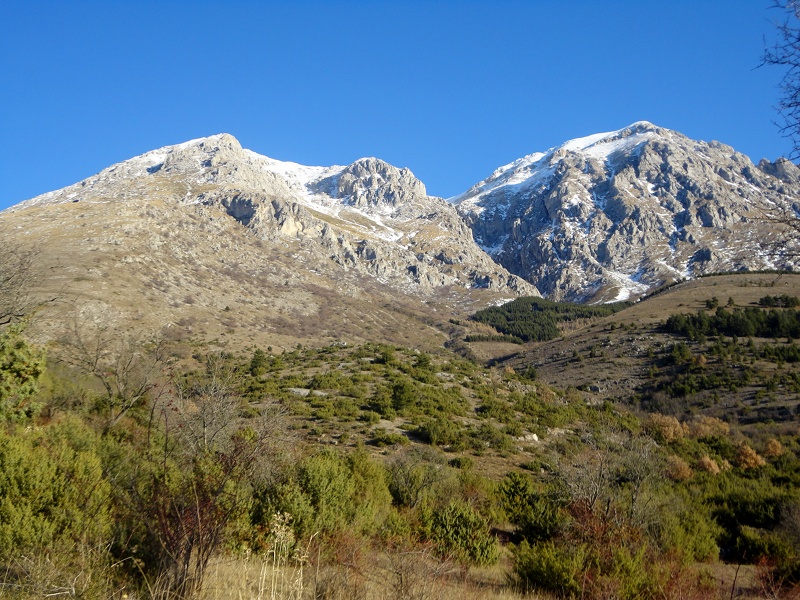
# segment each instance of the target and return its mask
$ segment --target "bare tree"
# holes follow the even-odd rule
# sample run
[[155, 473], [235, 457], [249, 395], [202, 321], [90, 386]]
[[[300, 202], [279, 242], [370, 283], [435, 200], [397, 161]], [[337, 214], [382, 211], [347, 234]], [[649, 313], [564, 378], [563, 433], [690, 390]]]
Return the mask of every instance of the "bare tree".
[[286, 439], [281, 410], [276, 403], [262, 403], [258, 416], [242, 416], [242, 400], [238, 394], [238, 376], [221, 355], [208, 357], [204, 372], [193, 379], [176, 383], [172, 394], [160, 398], [152, 404], [150, 427], [151, 433], [149, 446], [130, 486], [131, 507], [146, 530], [156, 562], [150, 565], [152, 578], [151, 595], [160, 598], [190, 599], [200, 594], [209, 561], [222, 542], [226, 528], [244, 514], [249, 504], [249, 487], [253, 480], [263, 476], [285, 445]]
[[173, 404], [181, 423], [180, 434], [185, 444], [195, 453], [206, 452], [220, 445], [230, 444], [231, 433], [236, 427], [242, 401], [236, 390], [238, 376], [230, 367], [222, 356], [212, 355], [207, 358], [203, 377], [190, 382], [177, 382], [175, 388], [175, 397]]
[[[784, 69], [784, 73], [779, 85], [780, 95], [776, 108], [780, 117], [776, 123], [782, 135], [791, 141], [792, 147], [789, 157], [793, 160], [800, 158], [800, 0], [773, 0], [772, 8], [782, 13], [782, 19], [776, 24], [777, 38], [774, 44], [765, 48], [760, 66], [776, 66]], [[777, 257], [789, 260], [797, 259], [800, 255], [800, 204], [792, 201], [767, 210], [764, 219], [775, 227], [776, 238], [765, 243], [766, 249]], [[774, 166], [774, 175], [788, 181], [796, 181], [796, 174], [790, 174], [785, 165], [779, 159]]]
[[163, 375], [166, 363], [163, 345], [159, 339], [146, 340], [116, 331], [107, 326], [75, 320], [72, 324], [70, 332], [61, 338], [60, 360], [95, 378], [104, 391], [104, 408], [106, 415], [106, 430], [114, 426], [134, 407], [143, 403], [147, 395], [152, 392]]
[[652, 505], [650, 491], [662, 470], [662, 463], [656, 452], [656, 446], [650, 439], [622, 432], [603, 435], [592, 433], [584, 435], [582, 452], [560, 463], [559, 478], [571, 506], [588, 519], [583, 525], [596, 528], [591, 534], [601, 533], [607, 535], [622, 528], [647, 526], [656, 515], [658, 507]]
[[762, 65], [769, 65], [782, 67], [786, 70], [780, 84], [781, 95], [776, 108], [781, 116], [782, 121], [779, 125], [783, 135], [792, 141], [792, 151], [791, 158], [795, 159], [800, 158], [800, 0], [775, 0], [773, 7], [783, 12], [783, 20], [777, 24], [778, 38], [774, 45], [766, 49], [762, 58]]

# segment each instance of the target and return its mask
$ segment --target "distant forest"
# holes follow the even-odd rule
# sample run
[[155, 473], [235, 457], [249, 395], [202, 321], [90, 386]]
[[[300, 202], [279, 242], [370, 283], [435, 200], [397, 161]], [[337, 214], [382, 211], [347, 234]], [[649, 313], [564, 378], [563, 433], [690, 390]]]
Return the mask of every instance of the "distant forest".
[[800, 338], [800, 312], [793, 309], [771, 308], [766, 307], [794, 307], [800, 305], [800, 298], [785, 296], [767, 296], [759, 299], [759, 308], [753, 307], [737, 308], [715, 307], [715, 312], [701, 311], [695, 314], [678, 314], [670, 316], [665, 323], [665, 331], [682, 335], [694, 340], [700, 340], [706, 337], [721, 335], [743, 337], [778, 338]]
[[534, 297], [527, 297], [514, 300], [501, 306], [484, 309], [474, 314], [471, 319], [491, 326], [501, 334], [512, 336], [524, 342], [533, 341], [545, 341], [554, 339], [560, 335], [558, 324], [564, 322], [608, 316], [631, 305], [626, 302], [592, 306], [563, 302], [556, 302]]

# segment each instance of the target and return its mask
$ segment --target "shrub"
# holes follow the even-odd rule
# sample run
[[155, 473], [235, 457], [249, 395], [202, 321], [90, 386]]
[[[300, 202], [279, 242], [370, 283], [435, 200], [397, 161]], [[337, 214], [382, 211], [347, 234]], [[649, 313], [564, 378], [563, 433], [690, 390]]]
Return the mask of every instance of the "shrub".
[[364, 422], [370, 425], [376, 425], [380, 420], [380, 414], [371, 410], [367, 410], [363, 411], [359, 414], [359, 420]]
[[673, 481], [678, 482], [685, 481], [691, 478], [693, 474], [689, 464], [681, 458], [675, 455], [668, 456], [665, 471], [667, 477]]
[[707, 416], [700, 416], [693, 420], [689, 424], [689, 431], [691, 436], [699, 438], [710, 437], [727, 437], [730, 433], [730, 426], [726, 423], [718, 418]]
[[474, 461], [472, 458], [465, 456], [457, 457], [450, 460], [448, 464], [452, 467], [456, 469], [466, 470], [468, 471], [474, 469]]
[[352, 513], [352, 499], [355, 487], [351, 471], [345, 458], [332, 451], [322, 451], [303, 461], [299, 468], [298, 481], [300, 488], [314, 509], [314, 529], [329, 532], [337, 530], [350, 520]]
[[588, 553], [582, 545], [576, 545], [569, 547], [561, 547], [552, 542], [545, 542], [531, 545], [525, 540], [513, 550], [513, 565], [514, 573], [519, 584], [526, 590], [540, 590], [552, 592], [564, 597], [571, 597], [580, 595], [582, 575], [585, 570]]
[[766, 443], [764, 451], [764, 455], [768, 458], [778, 458], [784, 454], [784, 449], [782, 445], [778, 440], [774, 438], [770, 438]]
[[685, 425], [680, 423], [675, 417], [663, 415], [659, 413], [652, 413], [649, 417], [645, 425], [646, 430], [653, 439], [660, 443], [668, 444], [684, 437], [687, 429]]
[[744, 470], [756, 469], [765, 465], [766, 461], [760, 456], [747, 444], [741, 444], [737, 450], [736, 459], [736, 463], [738, 467]]
[[408, 437], [400, 433], [394, 433], [386, 431], [384, 428], [375, 428], [372, 433], [372, 438], [371, 443], [379, 447], [399, 445], [405, 445], [409, 443]]
[[509, 521], [517, 526], [522, 536], [530, 542], [544, 541], [553, 537], [563, 525], [564, 517], [560, 512], [560, 506], [554, 499], [547, 495], [538, 493], [530, 477], [521, 473], [513, 472], [508, 474], [499, 486], [500, 503]]
[[249, 366], [249, 370], [252, 376], [259, 377], [265, 373], [269, 369], [270, 361], [266, 353], [262, 350], [257, 348], [253, 353]]
[[29, 344], [22, 336], [24, 329], [24, 324], [17, 324], [10, 327], [0, 335], [0, 416], [11, 419], [29, 418], [37, 412], [38, 406], [32, 402], [45, 369], [45, 355], [43, 350]]
[[513, 441], [508, 434], [495, 427], [490, 422], [482, 422], [479, 427], [472, 432], [473, 440], [476, 450], [481, 450], [483, 446], [488, 446], [499, 452], [508, 452], [514, 449]]
[[695, 464], [695, 468], [700, 471], [708, 473], [712, 475], [718, 475], [721, 471], [720, 467], [709, 455], [703, 455]]
[[443, 417], [436, 417], [427, 421], [416, 430], [417, 434], [426, 441], [435, 446], [444, 446], [459, 445], [463, 440], [464, 435], [462, 427], [458, 424], [450, 420]]
[[665, 505], [658, 520], [656, 536], [660, 547], [663, 551], [681, 559], [684, 564], [691, 564], [698, 561], [708, 561], [717, 559], [719, 555], [719, 548], [716, 542], [716, 538], [720, 533], [719, 528], [709, 516], [705, 509], [689, 505], [685, 506], [674, 498], [670, 505]]
[[435, 486], [443, 480], [445, 476], [441, 465], [430, 463], [430, 454], [426, 457], [424, 453], [414, 452], [404, 456], [399, 456], [389, 464], [389, 488], [394, 500], [398, 505], [412, 508], [421, 504], [426, 498], [431, 496]]
[[460, 500], [453, 500], [443, 508], [433, 511], [430, 526], [430, 538], [434, 543], [439, 555], [445, 557], [452, 557], [464, 564], [486, 565], [495, 563], [499, 556], [499, 549], [496, 537], [491, 532], [488, 520], [480, 514], [469, 504]]
[[74, 553], [91, 546], [103, 545], [109, 540], [111, 531], [111, 486], [104, 476], [100, 459], [96, 450], [99, 442], [95, 434], [77, 419], [68, 419], [63, 422], [14, 435], [0, 430], [0, 558], [6, 569], [20, 557], [27, 554], [39, 554], [48, 551]]

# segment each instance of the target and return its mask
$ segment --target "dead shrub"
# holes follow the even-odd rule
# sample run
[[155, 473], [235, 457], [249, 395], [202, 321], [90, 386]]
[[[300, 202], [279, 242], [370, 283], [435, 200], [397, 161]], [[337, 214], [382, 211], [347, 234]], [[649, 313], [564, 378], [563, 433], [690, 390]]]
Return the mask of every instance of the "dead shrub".
[[720, 467], [709, 455], [703, 455], [695, 464], [695, 468], [700, 471], [706, 472], [712, 475], [718, 475], [721, 471]]
[[718, 418], [707, 416], [701, 416], [694, 419], [689, 425], [689, 432], [692, 437], [700, 438], [703, 437], [716, 437], [714, 436], [724, 437], [730, 435], [730, 426], [726, 423]]
[[668, 444], [684, 437], [687, 432], [687, 426], [680, 423], [675, 417], [663, 415], [659, 413], [655, 413], [650, 415], [645, 427], [650, 436], [658, 442]]
[[736, 463], [739, 468], [746, 470], [755, 469], [765, 465], [766, 461], [759, 455], [747, 444], [743, 443], [738, 447], [736, 458]]
[[693, 472], [688, 463], [681, 458], [675, 455], [670, 455], [667, 459], [667, 463], [665, 471], [667, 477], [676, 482], [686, 481], [692, 477]]

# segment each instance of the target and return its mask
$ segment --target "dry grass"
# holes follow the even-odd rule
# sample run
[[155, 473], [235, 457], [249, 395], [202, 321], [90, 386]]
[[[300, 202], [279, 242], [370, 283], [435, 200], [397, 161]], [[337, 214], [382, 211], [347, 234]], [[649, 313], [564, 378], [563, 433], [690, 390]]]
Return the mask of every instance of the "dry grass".
[[511, 600], [546, 598], [538, 595], [523, 595], [506, 586], [501, 566], [467, 573], [451, 563], [434, 560], [428, 553], [416, 551], [395, 553], [379, 552], [358, 556], [358, 563], [319, 564], [314, 556], [302, 572], [302, 580], [297, 578], [301, 574], [297, 565], [277, 567], [270, 561], [258, 557], [242, 558], [219, 557], [211, 564], [202, 600], [238, 600], [242, 599], [295, 600], [317, 598], [329, 600]]
[[[35, 332], [42, 341], [59, 337], [59, 328], [78, 314], [82, 320], [101, 321], [112, 328], [157, 332], [169, 330], [169, 337], [214, 343], [231, 352], [254, 346], [290, 349], [299, 344], [319, 346], [341, 339], [351, 343], [378, 341], [427, 348], [441, 347], [447, 336], [441, 330], [449, 315], [441, 304], [429, 305], [423, 299], [402, 292], [371, 277], [341, 268], [314, 246], [290, 239], [261, 240], [217, 208], [198, 205], [182, 205], [155, 197], [145, 201], [94, 203], [83, 202], [39, 207], [4, 215], [0, 221], [0, 237], [4, 244], [28, 244], [35, 240], [38, 252], [37, 265], [42, 276], [36, 294], [41, 298], [58, 297], [58, 301], [45, 306], [38, 314]], [[491, 292], [474, 298], [473, 290], [464, 290], [448, 300], [470, 306], [495, 299]]]

